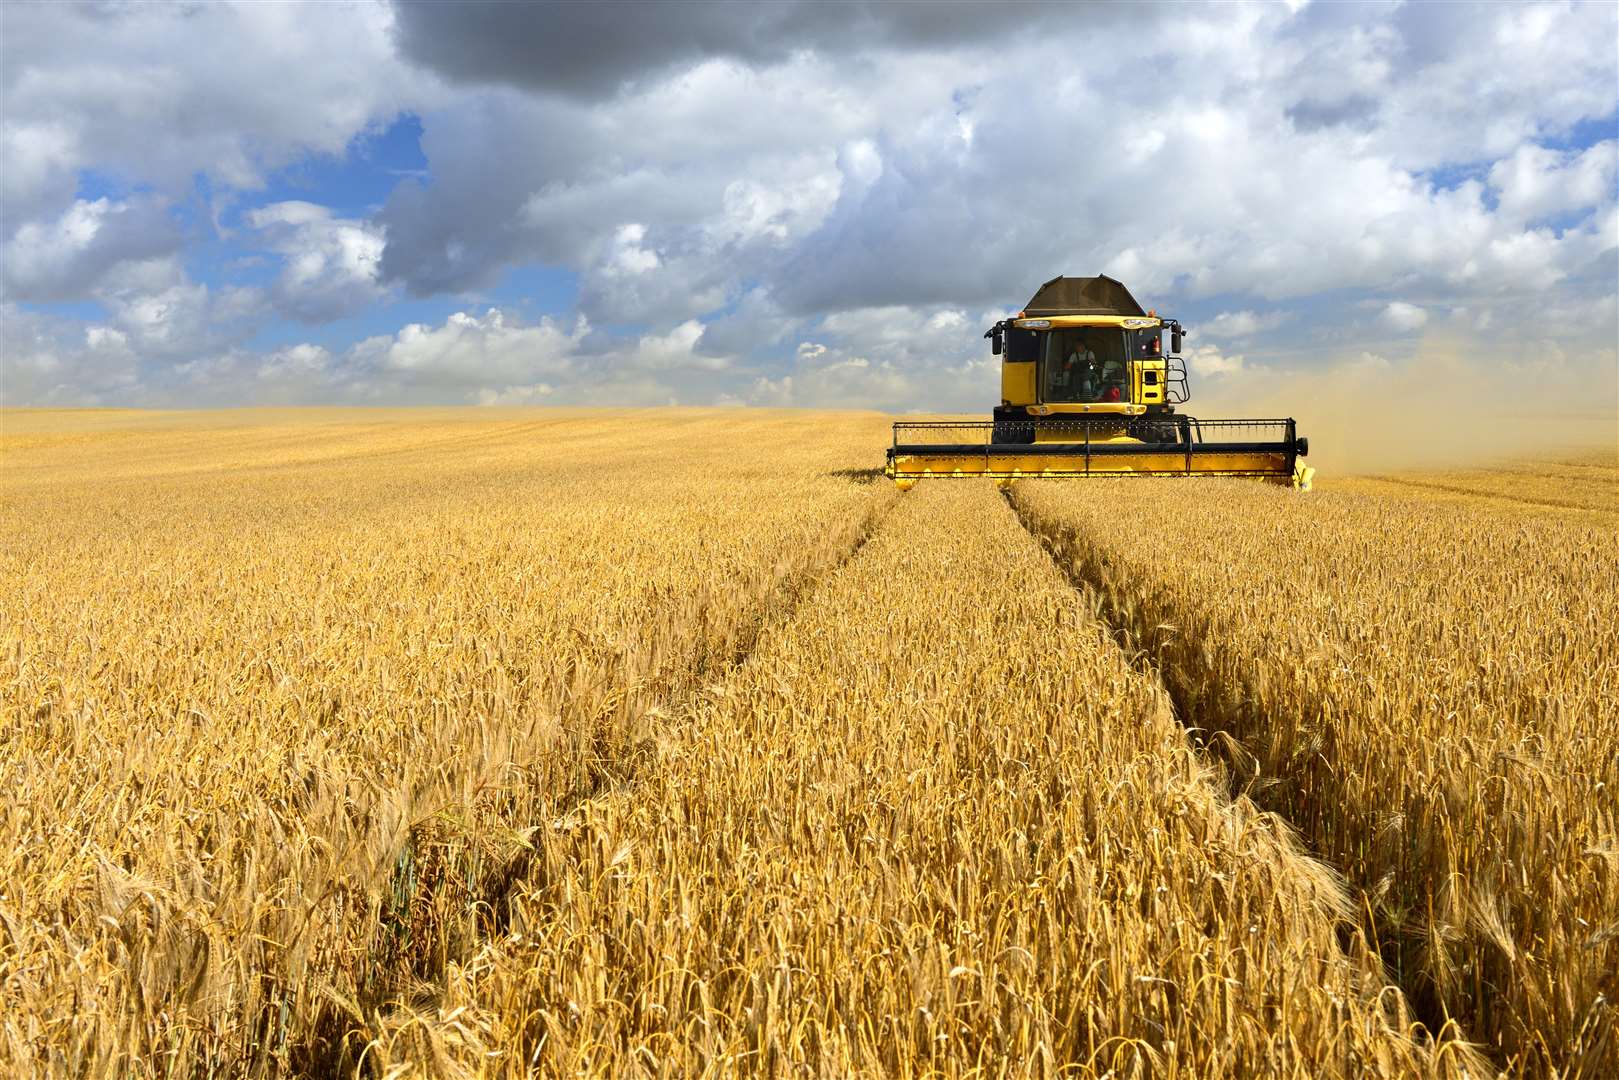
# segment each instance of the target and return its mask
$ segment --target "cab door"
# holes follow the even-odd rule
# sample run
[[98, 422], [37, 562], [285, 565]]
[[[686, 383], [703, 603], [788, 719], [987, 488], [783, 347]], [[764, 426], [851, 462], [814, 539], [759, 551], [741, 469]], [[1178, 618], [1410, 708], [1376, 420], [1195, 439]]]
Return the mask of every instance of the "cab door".
[[1167, 367], [1162, 348], [1162, 326], [1133, 331], [1130, 335], [1132, 364], [1131, 386], [1132, 392], [1131, 399], [1134, 403], [1144, 405], [1163, 405], [1166, 401], [1167, 377]]
[[1022, 406], [1037, 404], [1037, 360], [1043, 335], [1036, 331], [1010, 327], [1005, 330], [1002, 378], [1002, 406]]

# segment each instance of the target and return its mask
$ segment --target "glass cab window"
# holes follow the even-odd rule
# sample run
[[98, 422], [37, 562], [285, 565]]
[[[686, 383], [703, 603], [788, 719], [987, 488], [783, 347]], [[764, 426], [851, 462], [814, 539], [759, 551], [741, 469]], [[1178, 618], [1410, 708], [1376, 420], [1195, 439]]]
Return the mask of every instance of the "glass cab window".
[[1041, 335], [1038, 331], [1009, 327], [1005, 333], [1005, 361], [1012, 363], [1037, 361], [1038, 357]]
[[1046, 334], [1042, 362], [1042, 401], [1050, 403], [1108, 403], [1129, 401], [1128, 372], [1126, 361], [1124, 332], [1110, 328], [1076, 328], [1052, 331]]

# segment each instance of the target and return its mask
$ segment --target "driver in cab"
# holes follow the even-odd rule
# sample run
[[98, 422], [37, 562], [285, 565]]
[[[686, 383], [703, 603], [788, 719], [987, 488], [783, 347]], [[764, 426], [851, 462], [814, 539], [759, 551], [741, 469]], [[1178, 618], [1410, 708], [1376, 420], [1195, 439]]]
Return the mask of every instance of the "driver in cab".
[[1051, 388], [1054, 397], [1059, 396], [1068, 400], [1091, 401], [1099, 387], [1096, 356], [1081, 339], [1075, 338], [1054, 375]]

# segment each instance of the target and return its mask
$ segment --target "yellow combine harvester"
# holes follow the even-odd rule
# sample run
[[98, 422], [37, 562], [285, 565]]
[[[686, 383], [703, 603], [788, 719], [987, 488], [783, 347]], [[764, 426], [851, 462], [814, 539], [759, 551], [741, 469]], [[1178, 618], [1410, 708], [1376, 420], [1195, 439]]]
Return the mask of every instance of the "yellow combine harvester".
[[1023, 311], [988, 330], [994, 354], [1002, 356], [1002, 400], [990, 421], [896, 422], [885, 471], [905, 491], [923, 478], [985, 476], [1008, 482], [1019, 478], [1139, 475], [1208, 475], [1258, 477], [1308, 490], [1314, 471], [1300, 460], [1308, 453], [1308, 439], [1296, 435], [1294, 420], [1200, 420], [1174, 412], [1189, 396], [1185, 365], [1181, 357], [1182, 324], [1143, 309], [1120, 281], [1102, 276], [1087, 278], [1058, 277], [1044, 283]]

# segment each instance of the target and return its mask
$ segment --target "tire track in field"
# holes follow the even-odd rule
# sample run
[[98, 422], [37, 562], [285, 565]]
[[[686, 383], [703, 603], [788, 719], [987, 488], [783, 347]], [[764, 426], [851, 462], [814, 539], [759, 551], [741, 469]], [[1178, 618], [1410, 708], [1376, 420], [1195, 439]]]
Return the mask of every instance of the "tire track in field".
[[[800, 607], [830, 578], [850, 562], [884, 526], [899, 502], [899, 492], [889, 489], [872, 498], [848, 545], [833, 556], [789, 573], [750, 608], [752, 625], [743, 632], [724, 666], [687, 689], [649, 707], [644, 715], [680, 716], [689, 712], [709, 689], [750, 658], [767, 630], [790, 622]], [[627, 746], [607, 747], [593, 762], [589, 784], [573, 788], [547, 809], [546, 819], [531, 828], [562, 828], [597, 799], [630, 797], [661, 758], [654, 741], [646, 738]], [[512, 896], [533, 870], [537, 848], [527, 843], [514, 856], [483, 874], [467, 900], [483, 912], [478, 940], [491, 940], [508, 932]], [[314, 1077], [355, 1073], [357, 1065], [343, 1027], [350, 1021], [333, 1013], [315, 1026], [316, 1036], [293, 1050], [294, 1075]], [[364, 985], [383, 988], [415, 982], [414, 999], [434, 981], [412, 971], [409, 956], [373, 958]], [[417, 873], [414, 826], [394, 861], [397, 890], [402, 871], [414, 879]], [[383, 1019], [401, 995], [385, 992], [368, 1012]], [[380, 917], [372, 928], [373, 938], [388, 931]]]
[[[1284, 804], [1266, 797], [1266, 786], [1241, 782], [1242, 775], [1254, 773], [1254, 758], [1216, 721], [1205, 722], [1202, 710], [1188, 690], [1193, 680], [1181, 676], [1164, 650], [1142, 640], [1144, 630], [1121, 603], [1117, 585], [1110, 581], [1103, 570], [1106, 560], [1079, 531], [1039, 519], [1019, 500], [1015, 489], [1003, 493], [1017, 520], [1077, 590], [1093, 598], [1096, 617], [1107, 626], [1133, 666], [1162, 687], [1171, 704], [1174, 717], [1187, 732], [1188, 741], [1197, 752], [1212, 756], [1223, 768], [1231, 798], [1244, 797], [1287, 824], [1307, 858], [1329, 869], [1334, 877], [1362, 895], [1357, 908], [1361, 915], [1360, 930], [1374, 951], [1379, 949], [1380, 939], [1360, 882], [1353, 882], [1314, 849], [1309, 836], [1288, 817]], [[1442, 1003], [1394, 976], [1385, 962], [1382, 975], [1384, 982], [1399, 989], [1415, 1016], [1435, 1041], [1447, 1028], [1454, 1033], [1458, 1025], [1445, 1016]], [[1082, 557], [1064, 558], [1065, 546]], [[1347, 941], [1341, 940], [1346, 956], [1350, 955]]]
[[[803, 603], [829, 578], [854, 559], [884, 525], [898, 503], [897, 492], [889, 492], [868, 509], [849, 546], [835, 558], [787, 576], [759, 600], [753, 625], [744, 633], [722, 669], [684, 691], [648, 708], [647, 714], [678, 717], [686, 713], [714, 683], [723, 681], [731, 670], [747, 663], [767, 629], [789, 623]], [[639, 740], [624, 758], [608, 754], [595, 762], [596, 769], [588, 786], [573, 789], [552, 807], [550, 828], [571, 819], [587, 804], [602, 798], [630, 795], [649, 769], [655, 767], [659, 754], [654, 740]], [[532, 865], [535, 852], [532, 847], [523, 849], [509, 864], [494, 873], [485, 888], [483, 900], [490, 906], [490, 936], [504, 931], [510, 915], [508, 899]]]
[[[803, 568], [783, 579], [754, 606], [753, 625], [745, 631], [723, 667], [697, 685], [647, 708], [647, 714], [678, 716], [699, 699], [709, 685], [723, 680], [729, 671], [747, 662], [767, 629], [790, 622], [798, 609], [824, 581], [853, 560], [885, 524], [898, 502], [897, 493], [891, 492], [868, 508], [850, 544], [834, 558]], [[644, 741], [635, 746], [630, 757], [622, 762], [607, 762], [588, 787], [573, 790], [555, 806], [555, 819], [565, 819], [591, 800], [630, 789], [657, 753]], [[502, 895], [515, 883], [521, 872], [503, 874], [507, 879]], [[526, 865], [529, 855], [521, 856]]]
[[[724, 680], [731, 671], [747, 662], [767, 630], [791, 622], [798, 610], [826, 580], [856, 558], [862, 549], [884, 526], [898, 503], [898, 492], [889, 491], [868, 508], [850, 544], [834, 558], [802, 569], [789, 575], [761, 597], [754, 609], [752, 625], [746, 629], [722, 667], [688, 689], [650, 707], [647, 713], [676, 717], [696, 703], [710, 686]], [[557, 818], [567, 818], [585, 803], [597, 798], [631, 788], [654, 753], [653, 748], [642, 743], [629, 763], [629, 769], [621, 774], [601, 776], [590, 788], [573, 792], [558, 805]]]
[[[565, 853], [559, 857], [555, 849], [542, 859], [548, 867], [518, 883], [536, 891], [513, 902], [517, 906], [526, 901], [527, 926], [520, 920], [513, 927], [535, 935], [535, 908], [551, 911], [569, 907], [569, 900], [580, 889], [579, 880], [590, 882], [623, 863], [626, 867], [640, 858], [630, 852], [663, 852], [668, 850], [659, 838], [676, 844], [698, 826], [689, 824], [694, 820], [705, 820], [704, 815], [686, 815], [670, 808], [682, 806], [687, 792], [722, 789], [730, 793], [731, 801], [727, 804], [724, 796], [714, 796], [713, 806], [764, 807], [760, 812], [771, 820], [805, 820], [794, 816], [792, 809], [815, 805], [816, 793], [824, 789], [827, 777], [814, 771], [822, 757], [813, 750], [827, 732], [847, 736], [850, 730], [841, 726], [839, 701], [859, 701], [876, 685], [894, 687], [906, 684], [905, 672], [914, 668], [914, 651], [890, 653], [881, 648], [873, 648], [870, 633], [873, 597], [882, 604], [882, 586], [873, 583], [892, 584], [898, 593], [885, 597], [889, 601], [900, 601], [898, 621], [887, 623], [887, 632], [912, 643], [925, 639], [916, 635], [938, 631], [944, 641], [966, 646], [982, 655], [1006, 654], [1008, 632], [1026, 645], [1029, 627], [1041, 627], [1047, 642], [1053, 629], [1080, 626], [1086, 628], [1089, 647], [1108, 670], [1124, 675], [1131, 689], [1130, 700], [1151, 701], [1151, 724], [1130, 724], [1130, 728], [1148, 727], [1163, 733], [1152, 744], [1160, 750], [1173, 746], [1172, 758], [1179, 761], [1190, 757], [1178, 730], [1161, 726], [1172, 722], [1161, 708], [1166, 699], [1148, 686], [1156, 681], [1149, 670], [1145, 679], [1138, 664], [1132, 674], [1125, 655], [1115, 651], [1115, 641], [1096, 632], [1107, 628], [1084, 598], [1069, 589], [1073, 581], [1052, 564], [1009, 507], [981, 489], [982, 500], [973, 502], [971, 516], [958, 513], [953, 521], [941, 519], [919, 492], [903, 497], [908, 506], [896, 506], [894, 517], [874, 528], [868, 538], [878, 541], [868, 550], [862, 545], [854, 549], [833, 574], [829, 573], [815, 588], [804, 593], [783, 622], [775, 624], [738, 667], [727, 673], [725, 687], [706, 687], [694, 704], [694, 711], [704, 714], [679, 725], [671, 752], [661, 757], [653, 769], [643, 772], [625, 784], [603, 792], [600, 800], [587, 800], [580, 805], [578, 816], [555, 823], [552, 827], [578, 836], [562, 840]], [[1336, 963], [1352, 956], [1342, 941], [1333, 941], [1332, 928], [1341, 927], [1341, 907], [1346, 907], [1349, 893], [1318, 861], [1306, 859], [1273, 815], [1259, 827], [1262, 832], [1278, 834], [1276, 847], [1284, 851], [1282, 877], [1271, 879], [1277, 894], [1293, 895], [1301, 889], [1316, 897], [1333, 896], [1332, 902], [1321, 902], [1335, 917], [1318, 925], [1321, 935], [1311, 955], [1324, 963], [1314, 977], [1325, 980], [1324, 970], [1340, 971]], [[963, 595], [972, 599], [961, 601], [979, 610], [998, 610], [999, 624], [992, 622], [987, 630], [983, 619], [964, 617], [960, 612], [938, 610], [937, 625], [921, 631], [916, 619], [905, 620], [903, 604], [913, 595], [929, 593], [935, 586], [932, 578], [961, 572], [961, 560], [974, 533], [980, 531], [998, 538], [993, 548], [972, 550], [971, 558], [975, 569], [966, 574], [967, 581], [957, 581], [961, 591], [950, 596], [952, 602]], [[759, 801], [739, 797], [726, 784], [733, 772], [708, 767], [707, 762], [740, 760], [736, 750], [747, 746], [765, 752], [782, 746], [781, 754], [763, 772], [798, 778], [799, 788], [793, 788], [790, 780], [774, 788], [763, 781], [753, 789]], [[1004, 749], [1004, 759], [997, 758], [994, 747], [976, 746], [985, 756], [972, 758], [973, 762], [1002, 760], [1002, 766], [978, 763], [970, 776], [958, 777], [956, 788], [974, 809], [963, 812], [980, 813], [982, 801], [997, 798], [991, 791], [1005, 794], [998, 781], [1005, 775], [1001, 767], [1016, 760], [1018, 768], [1026, 769], [1027, 747], [1036, 744], [1017, 743], [1025, 748], [1015, 753]], [[1218, 821], [1255, 821], [1263, 818], [1248, 800], [1227, 800], [1221, 795], [1222, 779], [1208, 775], [1211, 771], [1200, 765], [1190, 771], [1196, 781], [1188, 784], [1219, 808]], [[748, 704], [733, 707], [735, 702], [757, 702], [762, 691], [765, 701], [802, 702], [802, 686], [797, 693], [782, 686], [796, 686], [799, 679], [829, 689], [818, 697], [811, 697], [803, 713], [792, 713], [793, 719], [777, 725], [757, 720], [771, 711]], [[797, 835], [796, 842], [776, 850], [798, 852], [813, 862], [831, 856], [830, 849], [822, 850], [820, 844], [829, 843], [836, 847], [847, 839], [839, 829], [818, 829], [805, 826]], [[887, 739], [879, 738], [868, 745], [876, 748], [862, 761], [860, 777], [882, 776], [888, 758], [901, 761], [905, 734], [889, 730]], [[979, 693], [954, 699], [970, 701], [999, 698], [998, 690], [1010, 688], [1017, 672], [1002, 668], [997, 682], [963, 681], [961, 685], [975, 689]], [[621, 925], [616, 933], [604, 928], [614, 925], [609, 922], [598, 923], [590, 916], [571, 908], [569, 928], [588, 927], [588, 932], [621, 945], [628, 940]], [[649, 909], [646, 894], [636, 893], [640, 900], [630, 915], [637, 925], [667, 925], [668, 910], [653, 904]], [[1083, 798], [1068, 788], [1039, 788], [1057, 803], [1078, 805]], [[1002, 714], [998, 724], [985, 724], [983, 730], [1021, 730], [1029, 734], [1015, 715]], [[1116, 897], [1103, 903], [1121, 920], [1128, 920], [1133, 910], [1129, 901]], [[910, 773], [914, 758], [904, 767], [895, 766], [892, 776], [906, 775], [907, 791], [923, 791], [912, 786], [925, 769]], [[798, 742], [795, 755], [793, 732], [802, 724], [821, 733], [820, 737]], [[812, 986], [821, 984], [795, 960], [791, 972]], [[659, 856], [652, 856], [654, 863], [665, 868], [687, 864], [681, 858], [661, 862]], [[916, 882], [936, 880], [927, 875], [940, 873], [936, 865], [932, 871], [917, 870]], [[1137, 806], [1124, 812], [1140, 820], [1150, 813]], [[973, 717], [958, 717], [963, 725], [954, 731], [972, 730]], [[934, 686], [932, 701], [943, 702], [951, 697]], [[1050, 606], [1042, 607], [1038, 599], [1025, 603], [1028, 596], [1045, 597], [1047, 605], [1060, 605], [1058, 613]], [[1006, 566], [1021, 567], [1022, 577], [1013, 582]], [[708, 829], [701, 832], [705, 840], [717, 826], [713, 817], [707, 816]], [[1370, 966], [1348, 965], [1363, 973], [1375, 967], [1375, 952]], [[688, 895], [664, 878], [664, 889]], [[813, 762], [807, 772], [820, 781], [805, 780], [804, 762]], [[645, 956], [674, 955], [651, 947]], [[998, 589], [985, 591], [983, 583], [998, 580]], [[878, 694], [865, 700], [888, 701], [892, 695]], [[896, 550], [907, 549], [910, 553], [898, 562], [895, 557]], [[684, 823], [672, 831], [666, 827], [670, 819]], [[1062, 612], [1074, 618], [1076, 622], [1057, 621]], [[1249, 867], [1256, 865], [1245, 860], [1254, 853], [1245, 851], [1242, 866]], [[963, 865], [971, 865], [967, 855], [956, 853]], [[535, 940], [553, 940], [544, 929]], [[946, 658], [955, 655], [947, 645], [941, 652]], [[844, 895], [867, 895], [865, 890], [851, 890]], [[963, 670], [976, 672], [980, 669], [969, 662]], [[712, 880], [705, 877], [699, 891], [710, 886]], [[892, 603], [883, 608], [890, 616], [895, 615]], [[948, 908], [952, 918], [960, 915], [954, 906]], [[900, 922], [917, 923], [914, 914]], [[766, 795], [782, 798], [783, 802], [771, 802]], [[1097, 758], [1091, 755], [1085, 759], [1095, 766]], [[1395, 1026], [1402, 1033], [1406, 1028], [1403, 1021]], [[655, 871], [646, 880], [660, 880]], [[952, 979], [966, 970], [952, 970]], [[1125, 799], [1119, 805], [1132, 806], [1131, 800]], [[757, 959], [756, 954], [744, 952], [743, 956]], [[942, 744], [927, 743], [935, 751]], [[647, 806], [657, 808], [649, 814], [644, 812]], [[723, 827], [729, 829], [732, 821], [727, 818]], [[938, 972], [951, 965], [945, 960]], [[747, 966], [743, 960], [735, 961], [739, 967]], [[583, 879], [575, 879], [574, 874], [583, 872]], [[1026, 717], [1039, 710], [1025, 710]], [[906, 888], [922, 888], [914, 882]], [[839, 954], [846, 957], [855, 954], [845, 951]], [[1372, 984], [1382, 988], [1386, 980]], [[1065, 1010], [1058, 1010], [1059, 1015], [1070, 1016]], [[774, 861], [771, 865], [782, 866], [788, 864]], [[1362, 986], [1358, 976], [1353, 985]], [[869, 913], [861, 918], [870, 923]], [[925, 843], [922, 850], [933, 850]], [[772, 687], [780, 696], [772, 696]], [[706, 775], [706, 783], [697, 781]], [[808, 641], [818, 645], [806, 647]], [[1091, 683], [1094, 688], [1105, 684]], [[847, 657], [847, 665], [839, 662]]]

